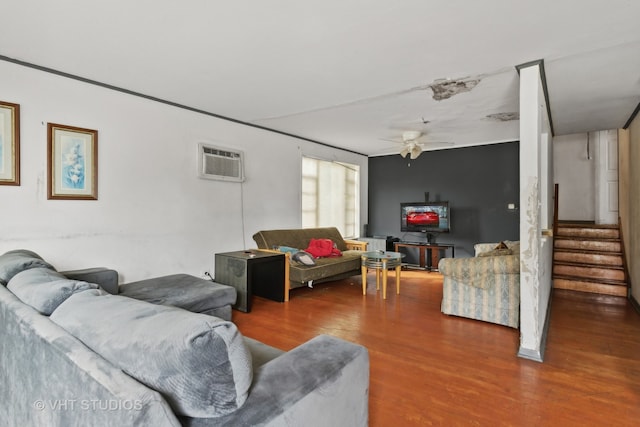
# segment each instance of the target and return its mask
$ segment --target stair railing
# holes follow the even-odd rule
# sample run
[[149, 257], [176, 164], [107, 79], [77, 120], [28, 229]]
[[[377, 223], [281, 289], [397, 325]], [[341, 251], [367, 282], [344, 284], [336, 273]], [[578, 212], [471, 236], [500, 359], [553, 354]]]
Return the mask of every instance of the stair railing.
[[631, 294], [630, 293], [630, 277], [627, 263], [625, 247], [625, 242], [622, 227], [622, 222], [620, 217], [618, 217], [618, 230], [620, 238], [621, 253], [622, 259], [625, 282], [627, 285], [627, 298], [629, 298]]
[[558, 228], [558, 210], [559, 202], [558, 198], [559, 194], [559, 184], [555, 182], [554, 189], [554, 201], [553, 222], [553, 236], [557, 236]]

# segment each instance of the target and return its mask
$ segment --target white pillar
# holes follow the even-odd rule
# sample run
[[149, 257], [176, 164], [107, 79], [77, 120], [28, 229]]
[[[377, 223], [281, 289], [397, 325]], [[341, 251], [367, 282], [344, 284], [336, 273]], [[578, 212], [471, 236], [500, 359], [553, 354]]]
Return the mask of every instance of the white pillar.
[[543, 235], [542, 231], [548, 229], [550, 224], [549, 212], [552, 196], [548, 190], [552, 182], [551, 175], [552, 167], [548, 164], [549, 152], [547, 145], [551, 134], [540, 70], [540, 64], [536, 63], [520, 70], [520, 237], [521, 245], [520, 264], [521, 290], [520, 313], [520, 343], [519, 356], [539, 361], [543, 360], [545, 329], [551, 288], [552, 248], [552, 239]]

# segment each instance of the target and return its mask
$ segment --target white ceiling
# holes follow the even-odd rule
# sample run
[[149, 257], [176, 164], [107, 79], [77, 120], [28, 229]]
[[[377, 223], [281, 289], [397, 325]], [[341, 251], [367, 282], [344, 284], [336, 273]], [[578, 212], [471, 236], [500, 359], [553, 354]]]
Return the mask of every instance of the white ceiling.
[[[640, 101], [640, 2], [636, 0], [269, 0], [257, 1], [169, 0], [57, 0], [3, 1], [0, 23], [0, 56], [44, 67], [224, 116], [372, 156], [399, 152], [399, 144], [384, 140], [399, 139], [404, 130], [423, 130], [428, 141], [448, 143], [427, 145], [430, 149], [519, 140], [517, 64], [544, 59], [555, 135], [623, 127]], [[465, 86], [469, 89], [436, 101], [437, 88]]]

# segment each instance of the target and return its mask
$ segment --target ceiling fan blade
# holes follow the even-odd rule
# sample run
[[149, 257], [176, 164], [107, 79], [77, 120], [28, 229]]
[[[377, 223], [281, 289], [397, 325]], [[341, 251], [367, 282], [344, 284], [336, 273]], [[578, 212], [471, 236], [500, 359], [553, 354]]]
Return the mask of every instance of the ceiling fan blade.
[[418, 131], [406, 131], [402, 133], [402, 140], [407, 143], [414, 143], [423, 135], [422, 132]]
[[422, 146], [437, 145], [455, 145], [455, 143], [454, 142], [444, 141], [431, 141], [427, 140], [429, 141], [420, 142], [418, 143]]
[[399, 140], [398, 140], [383, 138], [378, 138], [379, 140], [388, 142], [392, 142], [398, 144], [403, 142]]

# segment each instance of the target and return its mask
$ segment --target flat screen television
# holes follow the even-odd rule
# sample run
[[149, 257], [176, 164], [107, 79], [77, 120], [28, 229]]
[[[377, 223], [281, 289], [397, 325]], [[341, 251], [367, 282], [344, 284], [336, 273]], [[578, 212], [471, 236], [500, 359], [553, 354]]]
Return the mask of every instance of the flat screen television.
[[441, 233], [450, 231], [450, 216], [449, 203], [446, 201], [439, 201], [435, 202], [413, 202], [401, 203], [401, 231], [408, 232]]

